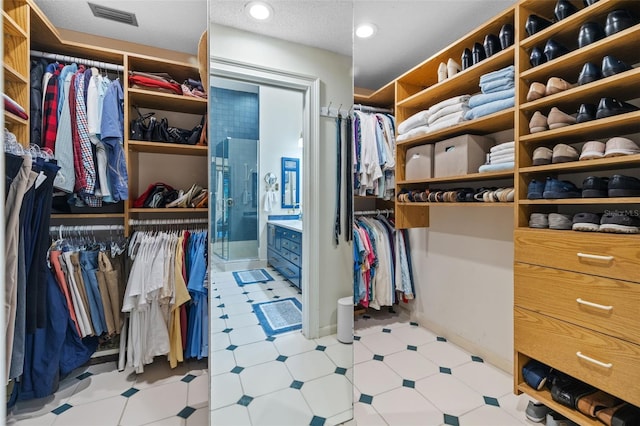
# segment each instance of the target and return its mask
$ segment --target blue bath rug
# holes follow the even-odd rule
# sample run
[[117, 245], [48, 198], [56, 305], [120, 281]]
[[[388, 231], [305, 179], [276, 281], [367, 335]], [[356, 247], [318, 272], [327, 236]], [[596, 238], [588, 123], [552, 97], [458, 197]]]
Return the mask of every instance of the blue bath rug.
[[232, 273], [235, 280], [238, 286], [242, 286], [253, 283], [262, 282], [272, 281], [274, 280], [265, 269], [252, 269], [254, 270], [237, 271]]
[[295, 298], [286, 298], [286, 299], [256, 303], [252, 305], [255, 313], [259, 320], [260, 324], [267, 335], [270, 336], [294, 330], [301, 329], [302, 325], [302, 318], [301, 303]]

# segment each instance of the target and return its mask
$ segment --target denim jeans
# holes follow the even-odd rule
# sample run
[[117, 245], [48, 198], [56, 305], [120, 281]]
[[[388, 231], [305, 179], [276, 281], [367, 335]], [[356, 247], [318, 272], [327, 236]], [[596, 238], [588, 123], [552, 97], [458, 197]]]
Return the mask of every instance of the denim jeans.
[[98, 267], [98, 251], [81, 251], [79, 254], [80, 264], [87, 294], [92, 321], [95, 333], [98, 336], [109, 330], [106, 324], [102, 300], [96, 275]]

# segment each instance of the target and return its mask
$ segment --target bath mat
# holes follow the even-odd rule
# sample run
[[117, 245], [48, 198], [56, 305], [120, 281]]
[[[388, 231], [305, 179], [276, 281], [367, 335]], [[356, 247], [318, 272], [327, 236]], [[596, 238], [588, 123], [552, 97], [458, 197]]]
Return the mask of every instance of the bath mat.
[[273, 281], [274, 280], [265, 269], [254, 269], [252, 270], [238, 271], [232, 273], [235, 280], [238, 286], [242, 286], [246, 284], [261, 282]]
[[288, 298], [279, 300], [255, 303], [252, 306], [257, 317], [266, 335], [270, 336], [294, 330], [301, 329], [302, 325], [302, 315], [300, 302], [295, 298]]

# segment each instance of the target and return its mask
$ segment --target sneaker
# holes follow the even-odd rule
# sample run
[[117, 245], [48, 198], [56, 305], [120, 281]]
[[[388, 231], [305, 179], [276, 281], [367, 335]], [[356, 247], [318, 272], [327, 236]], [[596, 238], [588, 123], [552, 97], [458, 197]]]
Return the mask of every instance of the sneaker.
[[568, 162], [577, 161], [579, 157], [577, 150], [573, 147], [569, 145], [560, 143], [554, 146], [553, 151], [552, 159], [552, 163], [563, 163]]
[[578, 160], [583, 160], [596, 159], [603, 158], [605, 154], [605, 143], [598, 141], [588, 141], [583, 145], [581, 154]]
[[582, 194], [582, 198], [604, 198], [608, 196], [609, 184], [609, 178], [603, 178], [592, 176], [588, 176], [583, 182]]
[[601, 232], [633, 234], [640, 233], [640, 218], [637, 216], [633, 216], [622, 213], [614, 213], [605, 213], [602, 217], [600, 227]]
[[549, 223], [549, 229], [562, 230], [572, 230], [572, 216], [567, 214], [554, 213], [550, 213], [548, 217]]
[[634, 177], [621, 175], [613, 175], [608, 183], [608, 197], [635, 197], [640, 196], [640, 180]]
[[607, 157], [613, 157], [618, 156], [640, 154], [640, 148], [636, 143], [629, 139], [621, 137], [615, 137], [610, 139], [606, 142], [606, 146], [604, 156]]
[[551, 164], [553, 152], [550, 148], [546, 147], [537, 147], [533, 152], [533, 158], [532, 163], [534, 166]]
[[553, 411], [549, 411], [546, 416], [546, 426], [578, 426], [578, 424], [570, 420], [558, 413]]
[[528, 187], [527, 196], [528, 199], [539, 199], [543, 198], [543, 192], [545, 187], [545, 183], [534, 179], [529, 183]]
[[543, 199], [554, 199], [577, 198], [581, 198], [582, 194], [581, 190], [575, 186], [572, 182], [568, 181], [561, 181], [557, 179], [553, 178], [547, 178], [544, 188], [543, 195]]
[[537, 401], [529, 401], [528, 405], [525, 411], [526, 416], [530, 421], [539, 423], [543, 422], [546, 418], [546, 414], [551, 410], [543, 404]]
[[529, 228], [545, 229], [549, 227], [548, 216], [547, 214], [543, 213], [531, 213], [529, 221]]
[[572, 223], [572, 230], [576, 231], [593, 232], [599, 231], [601, 219], [598, 214], [590, 213], [579, 213], [574, 215]]

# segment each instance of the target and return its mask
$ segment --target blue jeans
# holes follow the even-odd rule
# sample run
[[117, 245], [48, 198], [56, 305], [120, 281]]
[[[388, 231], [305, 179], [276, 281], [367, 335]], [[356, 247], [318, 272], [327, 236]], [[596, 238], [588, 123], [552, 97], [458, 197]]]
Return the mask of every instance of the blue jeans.
[[80, 251], [79, 256], [83, 279], [86, 288], [93, 327], [96, 335], [98, 336], [107, 331], [107, 328], [101, 296], [99, 290], [96, 274], [98, 267], [98, 251]]

